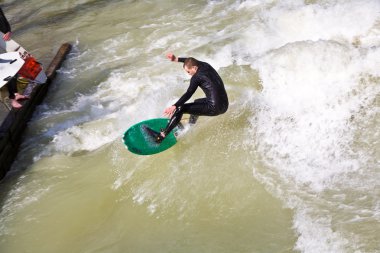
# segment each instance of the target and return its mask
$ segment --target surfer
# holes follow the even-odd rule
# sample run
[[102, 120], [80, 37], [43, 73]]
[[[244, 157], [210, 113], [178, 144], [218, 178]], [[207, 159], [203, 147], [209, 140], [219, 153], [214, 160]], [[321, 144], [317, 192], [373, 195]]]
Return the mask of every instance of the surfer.
[[[222, 79], [216, 71], [210, 64], [203, 62], [191, 57], [187, 58], [177, 57], [172, 53], [168, 53], [167, 58], [174, 62], [182, 62], [184, 70], [191, 76], [190, 84], [187, 90], [176, 103], [164, 110], [164, 115], [171, 117], [170, 120], [165, 129], [158, 133], [152, 130], [150, 131], [158, 144], [179, 124], [184, 113], [191, 115], [189, 122], [190, 124], [194, 124], [199, 116], [216, 116], [224, 113], [227, 111], [229, 103], [227, 94]], [[196, 91], [199, 86], [202, 89], [206, 96], [205, 98], [196, 99], [191, 103], [186, 103]]]
[[[28, 97], [17, 93], [17, 83], [16, 78], [12, 77], [6, 84], [11, 102], [12, 107], [13, 107], [17, 109], [22, 107], [22, 105], [17, 100], [28, 99]], [[0, 30], [3, 34], [4, 32], [3, 40], [8, 42], [11, 38], [12, 33], [11, 31], [11, 27], [2, 10], [0, 6]]]

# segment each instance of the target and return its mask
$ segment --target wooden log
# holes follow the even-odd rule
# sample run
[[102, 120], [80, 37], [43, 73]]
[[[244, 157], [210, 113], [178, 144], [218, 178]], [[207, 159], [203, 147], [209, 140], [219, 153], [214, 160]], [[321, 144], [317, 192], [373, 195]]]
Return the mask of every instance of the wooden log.
[[56, 70], [61, 67], [62, 64], [65, 59], [66, 56], [70, 51], [72, 47], [71, 44], [67, 43], [63, 44], [62, 44], [56, 55], [53, 59], [46, 71], [46, 74], [48, 78], [50, 80], [54, 78], [56, 74]]

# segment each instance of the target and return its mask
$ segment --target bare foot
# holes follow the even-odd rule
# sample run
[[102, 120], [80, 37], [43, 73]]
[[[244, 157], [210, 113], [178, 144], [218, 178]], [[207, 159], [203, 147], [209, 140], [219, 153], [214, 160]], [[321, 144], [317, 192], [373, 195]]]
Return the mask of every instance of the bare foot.
[[19, 100], [28, 99], [30, 98], [27, 96], [22, 95], [17, 93], [15, 93], [15, 100]]
[[22, 107], [23, 106], [19, 103], [18, 103], [16, 99], [11, 99], [11, 104], [13, 108], [18, 109]]

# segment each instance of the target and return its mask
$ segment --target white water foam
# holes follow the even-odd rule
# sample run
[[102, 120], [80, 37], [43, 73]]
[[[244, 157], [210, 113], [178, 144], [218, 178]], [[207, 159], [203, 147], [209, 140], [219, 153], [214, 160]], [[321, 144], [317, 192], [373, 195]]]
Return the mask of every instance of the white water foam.
[[[53, 140], [45, 151], [44, 155], [54, 152], [69, 154], [85, 151], [92, 151], [112, 142], [121, 137], [121, 133], [126, 130], [128, 126], [147, 118], [152, 118], [162, 114], [163, 109], [168, 103], [173, 102], [170, 94], [163, 93], [159, 90], [170, 88], [166, 83], [178, 83], [177, 78], [178, 74], [168, 78], [166, 74], [162, 74], [153, 76], [148, 76], [143, 73], [150, 72], [153, 67], [147, 67], [145, 71], [142, 69], [140, 73], [126, 71], [124, 68], [113, 70], [108, 76], [106, 80], [98, 85], [95, 92], [91, 94], [79, 95], [69, 108], [65, 110], [77, 116], [62, 128], [62, 125], [54, 130], [50, 129]], [[56, 115], [56, 112], [49, 112], [49, 115]]]
[[[350, 198], [340, 190], [355, 191], [356, 187], [363, 179], [370, 184], [355, 193], [359, 196], [373, 188], [377, 179], [369, 181], [367, 164], [370, 154], [365, 150], [358, 155], [356, 146], [357, 123], [377, 113], [373, 105], [379, 91], [377, 78], [379, 74], [379, 44], [377, 23], [380, 6], [379, 1], [332, 1], [321, 4], [306, 4], [302, 1], [245, 1], [239, 5], [235, 5], [228, 11], [245, 13], [253, 9], [251, 20], [241, 34], [232, 38], [232, 43], [218, 47], [209, 63], [218, 68], [238, 64], [250, 63], [251, 67], [259, 72], [264, 89], [262, 93], [253, 95], [252, 110], [255, 117], [251, 118], [252, 130], [252, 139], [248, 142], [266, 165], [266, 169], [253, 168], [253, 175], [288, 206], [294, 210], [294, 228], [298, 238], [294, 248], [303, 252], [345, 252], [360, 251], [362, 236], [335, 225], [344, 222], [362, 211], [362, 205], [355, 202], [346, 206], [342, 204]], [[160, 189], [153, 180], [134, 188], [133, 199], [137, 204], [147, 204], [150, 212], [154, 213], [159, 208], [166, 205], [170, 206], [171, 191], [158, 196], [154, 189]], [[372, 220], [378, 218], [379, 208], [375, 203], [373, 207], [368, 209]], [[217, 36], [207, 35], [202, 38], [201, 47], [206, 42], [214, 41]], [[135, 102], [130, 108], [131, 113], [138, 109], [140, 104]], [[333, 198], [325, 192], [337, 190]], [[341, 212], [348, 217], [343, 219], [337, 216]], [[119, 180], [113, 186], [117, 188], [123, 183]], [[162, 42], [171, 40], [160, 39], [158, 47], [162, 47]], [[190, 41], [198, 44], [200, 38], [194, 38]], [[129, 181], [132, 174], [128, 174], [123, 180]], [[228, 37], [221, 31], [219, 35]], [[187, 203], [182, 203], [183, 207], [188, 207]], [[161, 105], [156, 101], [154, 106]], [[351, 176], [360, 175], [356, 179]], [[212, 9], [205, 12], [212, 13]], [[334, 197], [341, 195], [341, 199]], [[341, 204], [340, 209], [335, 206]]]
[[[265, 106], [259, 113], [259, 121], [255, 123], [259, 129], [257, 134], [265, 140], [266, 144], [262, 151], [270, 157], [282, 157], [276, 165], [280, 167], [287, 166], [286, 173], [302, 182], [311, 182], [314, 190], [321, 190], [326, 187], [332, 175], [341, 172], [356, 170], [359, 168], [355, 157], [351, 159], [350, 149], [355, 135], [350, 134], [351, 128], [350, 119], [360, 113], [361, 108], [369, 108], [375, 98], [374, 87], [370, 84], [366, 87], [361, 87], [360, 82], [362, 68], [357, 69], [357, 61], [365, 65], [366, 59], [360, 60], [360, 55], [354, 51], [347, 53], [347, 48], [334, 42], [319, 41], [315, 43], [306, 42], [290, 44], [267, 55], [255, 63], [260, 72], [264, 85], [262, 96]], [[275, 132], [267, 132], [268, 126]], [[341, 163], [349, 160], [349, 164]]]
[[[272, 7], [274, 1], [268, 1], [269, 9], [265, 9], [257, 14], [250, 26], [243, 35], [245, 37], [244, 42], [251, 42], [244, 49], [249, 52], [252, 57], [256, 57], [268, 51], [296, 41], [319, 40], [331, 40], [346, 43], [352, 43], [365, 37], [374, 31], [374, 23], [378, 14], [379, 2], [375, 0], [370, 1], [366, 0], [352, 1], [330, 1], [334, 4], [315, 4], [305, 5], [303, 1], [298, 0], [296, 1], [281, 1], [277, 3]], [[238, 8], [245, 8], [257, 7], [257, 1], [248, 1]], [[375, 35], [369, 35], [374, 40], [379, 42], [379, 37]]]
[[[267, 186], [270, 191], [281, 199], [295, 211], [294, 226], [299, 236], [295, 248], [303, 252], [350, 252], [361, 249], [361, 240], [367, 236], [350, 232], [343, 229], [333, 229], [337, 223], [349, 221], [337, 218], [336, 212], [350, 213], [361, 212], [363, 205], [350, 204], [349, 208], [337, 209], [334, 202], [326, 192], [333, 190], [342, 190], [355, 192], [360, 196], [369, 192], [376, 195], [376, 181], [380, 180], [375, 168], [379, 165], [372, 150], [360, 149], [357, 138], [360, 130], [360, 122], [368, 122], [379, 113], [376, 102], [379, 92], [380, 61], [379, 55], [380, 49], [379, 30], [380, 1], [331, 1], [330, 3], [305, 5], [302, 1], [282, 1], [276, 4], [272, 1], [268, 8], [258, 14], [243, 34], [243, 39], [234, 46], [250, 54], [241, 54], [245, 59], [249, 59], [253, 68], [259, 71], [264, 89], [262, 93], [255, 97], [256, 101], [252, 102], [255, 116], [251, 121], [254, 148], [258, 150], [261, 159], [268, 166], [267, 170], [254, 169], [254, 175]], [[257, 1], [247, 1], [239, 8], [257, 7]], [[375, 221], [379, 208], [373, 205], [369, 216]], [[372, 127], [368, 142], [373, 142], [378, 131]], [[363, 181], [368, 183], [363, 186]]]

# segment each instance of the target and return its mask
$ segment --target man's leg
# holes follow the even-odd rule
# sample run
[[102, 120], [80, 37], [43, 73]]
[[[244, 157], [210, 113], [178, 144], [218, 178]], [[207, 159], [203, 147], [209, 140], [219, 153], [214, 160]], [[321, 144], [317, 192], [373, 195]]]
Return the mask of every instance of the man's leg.
[[161, 132], [162, 139], [163, 138], [173, 130], [180, 122], [184, 113], [194, 115], [197, 117], [201, 115], [210, 115], [209, 108], [206, 102], [206, 99], [197, 99], [192, 103], [184, 104], [183, 106], [176, 108], [175, 112], [174, 113], [164, 131]]
[[[194, 125], [197, 121], [199, 117], [199, 115], [191, 114], [190, 113], [189, 124]], [[194, 100], [194, 103], [199, 103], [206, 104], [207, 102], [206, 98], [202, 98]]]
[[8, 92], [9, 94], [9, 98], [11, 101], [12, 108], [13, 107], [17, 109], [22, 107], [22, 105], [16, 101], [19, 99], [21, 99], [20, 98], [17, 93], [17, 83], [16, 78], [11, 78], [6, 85], [7, 85]]
[[145, 128], [145, 130], [149, 135], [153, 137], [154, 141], [158, 143], [161, 143], [166, 136], [179, 124], [181, 119], [183, 115], [183, 106], [181, 107], [177, 107], [167, 125], [165, 129], [166, 130], [161, 130], [161, 132], [157, 132], [152, 129], [151, 129], [148, 127]]
[[164, 137], [170, 133], [180, 122], [184, 113], [184, 106], [178, 107], [177, 107], [169, 121], [165, 129], [162, 133], [164, 135], [161, 137]]
[[15, 99], [15, 93], [17, 93], [17, 83], [15, 78], [11, 78], [7, 83], [6, 85], [9, 93], [9, 99]]
[[159, 133], [154, 133], [154, 131], [148, 131], [154, 138], [157, 143], [160, 143], [180, 122], [184, 113], [198, 116], [202, 115], [209, 116], [215, 115], [215, 113], [211, 110], [206, 102], [206, 99], [197, 99], [192, 103], [188, 103], [183, 105], [183, 106], [176, 108], [176, 109], [173, 114], [165, 129]]

